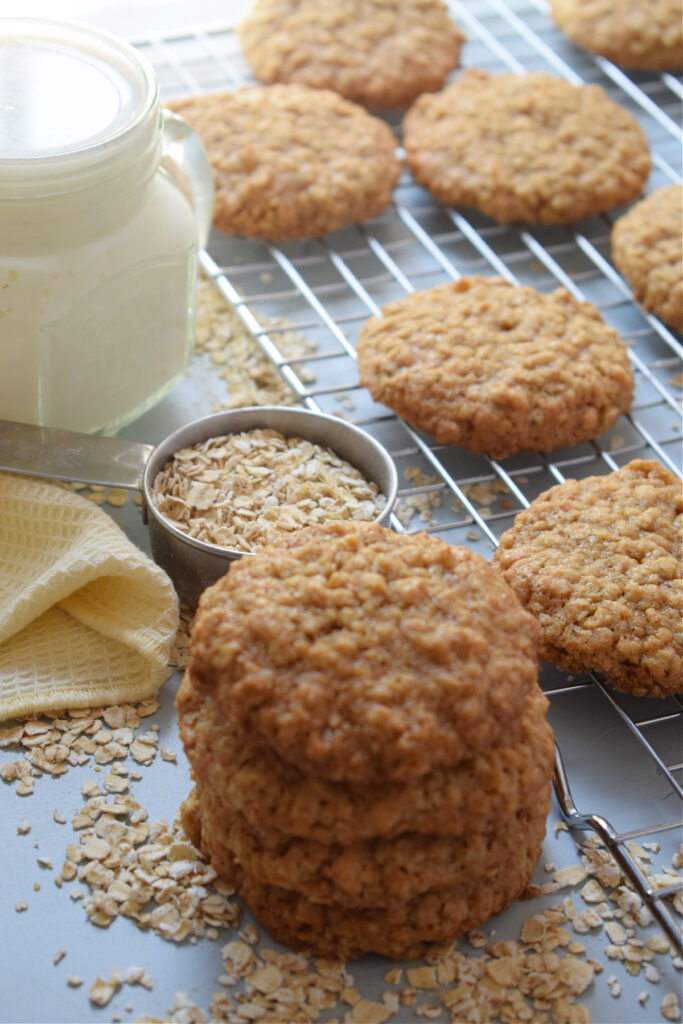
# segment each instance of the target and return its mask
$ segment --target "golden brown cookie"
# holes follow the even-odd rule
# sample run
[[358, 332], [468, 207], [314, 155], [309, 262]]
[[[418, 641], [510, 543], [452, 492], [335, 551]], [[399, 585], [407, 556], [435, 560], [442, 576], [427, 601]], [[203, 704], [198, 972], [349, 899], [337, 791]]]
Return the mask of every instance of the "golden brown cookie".
[[574, 43], [592, 53], [603, 56], [620, 66], [644, 69], [675, 70], [683, 66], [683, 20], [680, 0], [550, 0], [551, 13], [557, 24]]
[[450, 18], [445, 4], [438, 0], [346, 0], [322, 3], [317, 0], [256, 0], [238, 29], [238, 35], [245, 56], [256, 76], [262, 83], [296, 82], [314, 87], [331, 89], [351, 100], [371, 108], [404, 109], [421, 93], [441, 88], [448, 73], [457, 66], [464, 36]]
[[349, 908], [340, 903], [314, 903], [296, 891], [270, 885], [251, 874], [247, 865], [241, 865], [213, 849], [210, 829], [201, 829], [201, 848], [221, 877], [237, 887], [249, 910], [275, 941], [324, 957], [345, 960], [364, 953], [378, 953], [398, 959], [413, 959], [423, 954], [430, 943], [452, 939], [478, 926], [508, 906], [523, 893], [530, 879], [539, 856], [545, 832], [545, 822], [538, 817], [531, 828], [521, 834], [515, 856], [485, 879], [479, 875], [454, 888], [435, 890], [385, 908]]
[[648, 310], [679, 331], [683, 331], [683, 185], [675, 184], [658, 189], [637, 203], [614, 224], [611, 237], [612, 257], [616, 266], [628, 281], [636, 298]]
[[237, 91], [195, 96], [175, 101], [168, 105], [187, 120], [201, 138], [213, 169], [216, 192], [213, 224], [224, 232], [281, 241], [308, 238], [328, 233], [351, 221], [363, 221], [379, 213], [389, 203], [400, 169], [393, 132], [385, 122], [333, 92], [295, 84], [246, 87]]
[[514, 287], [500, 278], [471, 277], [414, 293], [383, 308], [381, 317], [370, 318], [362, 327], [357, 344], [360, 383], [369, 388], [374, 399], [445, 444], [456, 443], [472, 451], [500, 458], [521, 450], [548, 451], [598, 437], [631, 407], [633, 378], [627, 351], [615, 330], [606, 324], [593, 304], [577, 302], [562, 288], [546, 296], [528, 287]]
[[659, 698], [683, 691], [683, 566], [682, 562], [683, 496], [681, 481], [656, 461], [635, 460], [621, 469], [606, 475], [566, 481], [536, 498], [502, 537], [493, 562], [524, 604], [538, 619], [543, 630], [540, 657], [571, 672], [595, 671], [604, 675], [617, 689]]
[[527, 809], [501, 819], [490, 833], [473, 833], [459, 837], [406, 833], [391, 839], [375, 839], [349, 845], [333, 844], [296, 838], [269, 828], [267, 821], [255, 828], [238, 812], [226, 807], [211, 788], [198, 785], [202, 829], [210, 831], [212, 849], [221, 851], [222, 861], [232, 858], [254, 877], [267, 884], [295, 891], [314, 903], [336, 903], [348, 908], [390, 907], [431, 891], [458, 886], [477, 876], [484, 882], [500, 868], [516, 858], [523, 834], [544, 830], [550, 802], [550, 783], [548, 779], [540, 791], [527, 795]]
[[528, 694], [537, 684], [537, 625], [482, 556], [425, 534], [402, 535], [372, 523], [337, 522], [306, 528], [231, 565], [227, 575], [203, 593], [192, 630], [189, 673], [195, 687], [208, 694], [249, 744], [272, 747], [281, 757], [305, 771], [338, 781], [406, 780], [458, 762], [496, 743], [523, 711]]
[[416, 181], [443, 203], [473, 207], [502, 223], [517, 221], [548, 224], [572, 223], [638, 197], [651, 169], [647, 137], [631, 114], [611, 100], [599, 85], [576, 85], [544, 73], [496, 74], [469, 68], [441, 93], [422, 95], [410, 108], [403, 121], [403, 138], [408, 165]]
[[538, 793], [552, 774], [554, 755], [553, 733], [546, 719], [547, 699], [538, 686], [528, 696], [523, 716], [497, 744], [452, 768], [436, 769], [407, 783], [381, 782], [376, 784], [331, 782], [317, 775], [306, 775], [265, 747], [252, 747], [240, 739], [211, 699], [197, 692], [186, 673], [176, 699], [181, 737], [196, 780], [219, 795], [224, 803], [239, 811], [255, 829], [267, 822], [276, 830], [319, 842], [351, 844], [378, 837], [391, 838], [403, 832], [451, 835], [491, 832], [499, 822], [526, 807], [529, 795]]

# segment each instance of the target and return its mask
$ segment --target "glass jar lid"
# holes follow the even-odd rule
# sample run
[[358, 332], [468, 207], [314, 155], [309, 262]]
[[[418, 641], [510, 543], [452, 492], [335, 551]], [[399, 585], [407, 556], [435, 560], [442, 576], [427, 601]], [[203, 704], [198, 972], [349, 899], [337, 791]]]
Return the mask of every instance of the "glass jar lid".
[[121, 166], [147, 157], [159, 138], [158, 89], [154, 73], [133, 47], [122, 41], [81, 24], [38, 19], [0, 18], [0, 191], [1, 195], [28, 193], [29, 188], [51, 191], [67, 191], [87, 185], [92, 175], [121, 173]]

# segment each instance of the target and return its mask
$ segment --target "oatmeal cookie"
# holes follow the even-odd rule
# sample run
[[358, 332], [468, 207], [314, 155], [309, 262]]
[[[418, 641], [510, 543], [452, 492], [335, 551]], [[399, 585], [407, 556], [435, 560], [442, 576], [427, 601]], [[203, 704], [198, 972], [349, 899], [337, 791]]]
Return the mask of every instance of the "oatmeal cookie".
[[295, 891], [314, 903], [337, 903], [349, 908], [390, 907], [430, 891], [459, 886], [478, 876], [484, 885], [489, 877], [516, 857], [523, 835], [544, 831], [550, 803], [550, 781], [549, 776], [541, 792], [527, 795], [528, 808], [498, 822], [492, 833], [474, 833], [459, 837], [405, 833], [392, 839], [375, 839], [348, 845], [334, 844], [298, 839], [272, 829], [266, 823], [256, 830], [237, 812], [224, 805], [212, 788], [198, 785], [201, 826], [211, 833], [212, 849], [221, 851], [221, 861], [232, 858], [253, 876], [268, 884]]
[[167, 104], [184, 118], [201, 137], [212, 167], [216, 190], [213, 224], [226, 233], [282, 241], [315, 237], [334, 230], [348, 222], [365, 220], [379, 213], [389, 203], [400, 169], [393, 132], [385, 122], [329, 90], [315, 90], [300, 84], [246, 87], [236, 91], [194, 96]]
[[648, 310], [679, 331], [683, 332], [683, 186], [678, 183], [658, 189], [637, 203], [614, 224], [611, 237], [612, 257], [617, 268], [630, 284], [636, 299]]
[[538, 619], [543, 630], [540, 657], [572, 672], [593, 670], [604, 675], [616, 689], [660, 698], [683, 691], [683, 572], [682, 555], [683, 495], [680, 481], [656, 461], [634, 460], [622, 469], [605, 475], [565, 481], [536, 498], [502, 537], [493, 562], [524, 604]]
[[502, 223], [514, 221], [549, 224], [572, 223], [638, 197], [650, 172], [650, 156], [646, 136], [632, 115], [610, 99], [599, 85], [576, 85], [544, 73], [493, 74], [477, 69], [467, 69], [442, 93], [422, 95], [411, 107], [403, 121], [403, 138], [408, 165], [415, 180], [443, 203], [473, 207]]
[[460, 761], [494, 744], [522, 713], [529, 692], [537, 685], [537, 622], [523, 610], [508, 587], [480, 555], [426, 534], [401, 535], [376, 524], [337, 522], [306, 528], [231, 565], [226, 575], [203, 593], [192, 630], [189, 672], [194, 685], [213, 699], [247, 743], [268, 747], [304, 771], [339, 781], [405, 780]]
[[623, 67], [658, 70], [674, 70], [683, 66], [683, 26], [680, 0], [550, 0], [551, 13], [556, 23], [574, 43], [592, 53], [600, 55]]
[[450, 18], [445, 4], [438, 0], [337, 0], [321, 4], [318, 0], [257, 0], [238, 29], [238, 36], [245, 56], [257, 78], [265, 83], [296, 82], [315, 87], [332, 89], [347, 98], [370, 108], [404, 109], [422, 93], [441, 88], [449, 72], [457, 66], [464, 35]]
[[520, 723], [515, 723], [496, 745], [450, 768], [433, 770], [408, 783], [384, 782], [375, 785], [331, 782], [317, 775], [306, 775], [266, 747], [255, 748], [243, 742], [209, 697], [197, 692], [186, 673], [176, 699], [181, 737], [196, 780], [217, 793], [223, 802], [240, 812], [255, 829], [269, 822], [273, 829], [301, 838], [322, 842], [351, 844], [382, 836], [386, 840], [406, 831], [456, 836], [493, 831], [498, 822], [519, 812], [540, 791], [552, 774], [554, 759], [553, 733], [546, 717], [548, 700], [538, 686], [529, 694]]
[[211, 848], [210, 829], [201, 829], [201, 848], [221, 877], [235, 886], [249, 910], [275, 941], [328, 958], [345, 960], [366, 953], [376, 953], [403, 960], [420, 957], [432, 942], [450, 940], [480, 925], [521, 896], [529, 882], [540, 853], [545, 832], [545, 823], [539, 818], [530, 829], [520, 836], [515, 856], [487, 877], [477, 876], [456, 887], [432, 891], [385, 908], [349, 908], [339, 903], [315, 903], [299, 893], [263, 882], [233, 860], [221, 861]]
[[597, 437], [615, 423], [621, 413], [630, 409], [633, 378], [627, 351], [615, 330], [606, 324], [593, 304], [576, 302], [564, 288], [545, 296], [529, 287], [514, 287], [500, 278], [471, 277], [414, 293], [383, 308], [381, 317], [369, 318], [360, 331], [357, 348], [360, 381], [377, 400], [445, 444], [456, 443], [469, 450], [500, 458], [521, 450], [548, 451]]

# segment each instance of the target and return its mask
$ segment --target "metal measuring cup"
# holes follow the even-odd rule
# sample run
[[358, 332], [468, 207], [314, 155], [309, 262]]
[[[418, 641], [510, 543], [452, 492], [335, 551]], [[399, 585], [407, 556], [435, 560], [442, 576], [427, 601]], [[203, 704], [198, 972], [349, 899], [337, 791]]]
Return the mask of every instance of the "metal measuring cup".
[[139, 490], [143, 499], [143, 517], [148, 526], [152, 558], [168, 573], [182, 602], [194, 609], [203, 590], [227, 572], [230, 562], [246, 553], [230, 548], [225, 548], [189, 537], [159, 513], [151, 496], [155, 477], [177, 451], [213, 438], [259, 428], [272, 428], [287, 437], [298, 437], [329, 448], [352, 465], [369, 481], [375, 483], [387, 501], [374, 522], [388, 522], [397, 492], [397, 472], [390, 454], [367, 432], [339, 418], [305, 409], [274, 406], [258, 406], [220, 412], [191, 422], [169, 435], [156, 446], [108, 437], [0, 420], [0, 469], [38, 477]]

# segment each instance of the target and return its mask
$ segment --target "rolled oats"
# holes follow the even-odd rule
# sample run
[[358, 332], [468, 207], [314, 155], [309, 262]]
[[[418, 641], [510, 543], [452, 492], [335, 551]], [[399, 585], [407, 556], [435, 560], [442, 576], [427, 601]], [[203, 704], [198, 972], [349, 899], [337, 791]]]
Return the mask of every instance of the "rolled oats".
[[379, 515], [385, 502], [376, 485], [366, 480], [358, 470], [329, 449], [297, 437], [286, 437], [269, 427], [215, 438], [178, 451], [154, 480], [152, 498], [159, 513], [192, 538], [222, 547], [247, 552], [274, 541], [281, 535], [317, 522], [342, 519], [371, 520]]

